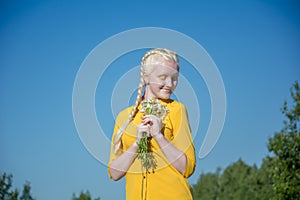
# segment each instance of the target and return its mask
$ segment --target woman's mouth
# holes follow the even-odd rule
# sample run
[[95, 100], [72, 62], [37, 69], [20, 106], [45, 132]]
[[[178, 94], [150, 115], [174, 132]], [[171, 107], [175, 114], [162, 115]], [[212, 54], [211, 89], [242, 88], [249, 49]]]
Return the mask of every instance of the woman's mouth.
[[172, 90], [168, 88], [162, 88], [161, 90], [167, 93], [171, 94], [172, 92]]

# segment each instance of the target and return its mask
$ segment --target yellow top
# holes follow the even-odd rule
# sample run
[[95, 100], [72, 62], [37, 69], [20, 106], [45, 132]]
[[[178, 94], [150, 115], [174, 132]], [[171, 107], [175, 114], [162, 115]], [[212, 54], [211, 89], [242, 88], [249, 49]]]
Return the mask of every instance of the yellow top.
[[[140, 161], [136, 158], [126, 174], [126, 200], [141, 200], [142, 192], [146, 200], [170, 200], [168, 199], [192, 200], [191, 189], [187, 179], [194, 171], [196, 165], [194, 147], [192, 139], [186, 108], [184, 105], [174, 100], [168, 100], [164, 101], [161, 101], [161, 104], [166, 106], [169, 111], [163, 122], [164, 122], [164, 126], [162, 130], [164, 137], [178, 149], [185, 153], [187, 160], [186, 171], [182, 174], [175, 169], [166, 158], [159, 146], [153, 138], [151, 142], [153, 154], [157, 163], [157, 167], [154, 172], [147, 173], [142, 176], [142, 169]], [[122, 150], [125, 151], [136, 141], [136, 126], [141, 123], [141, 119], [144, 114], [138, 111], [137, 112], [136, 116], [128, 126], [123, 134], [121, 139], [122, 145]], [[130, 107], [120, 112], [116, 120], [116, 121], [112, 138], [114, 138], [115, 133], [119, 128], [127, 119], [132, 107]], [[111, 148], [110, 161], [109, 160], [108, 172], [110, 176], [110, 165], [113, 159], [119, 156], [113, 153], [113, 148]]]

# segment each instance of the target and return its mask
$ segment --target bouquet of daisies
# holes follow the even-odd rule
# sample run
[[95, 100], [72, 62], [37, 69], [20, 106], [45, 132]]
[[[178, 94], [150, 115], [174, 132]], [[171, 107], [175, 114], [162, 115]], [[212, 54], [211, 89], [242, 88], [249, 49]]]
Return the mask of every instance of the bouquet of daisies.
[[[145, 169], [148, 174], [151, 168], [153, 172], [154, 171], [156, 167], [156, 162], [152, 153], [151, 148], [150, 142], [150, 138], [147, 137], [147, 133], [145, 131], [142, 136], [142, 137], [138, 143], [138, 159], [141, 161], [143, 169]], [[168, 108], [167, 110], [166, 106], [162, 105], [158, 99], [148, 99], [150, 100], [145, 100], [141, 102], [141, 107], [140, 112], [144, 113], [146, 115], [154, 115], [162, 119], [163, 120], [167, 114], [168, 112]]]

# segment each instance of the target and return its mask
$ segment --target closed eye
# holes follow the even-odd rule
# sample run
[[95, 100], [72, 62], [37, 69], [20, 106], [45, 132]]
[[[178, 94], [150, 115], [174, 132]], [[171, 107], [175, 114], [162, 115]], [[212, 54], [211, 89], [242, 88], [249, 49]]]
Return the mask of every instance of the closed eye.
[[162, 80], [165, 80], [166, 79], [166, 75], [161, 75], [158, 77]]

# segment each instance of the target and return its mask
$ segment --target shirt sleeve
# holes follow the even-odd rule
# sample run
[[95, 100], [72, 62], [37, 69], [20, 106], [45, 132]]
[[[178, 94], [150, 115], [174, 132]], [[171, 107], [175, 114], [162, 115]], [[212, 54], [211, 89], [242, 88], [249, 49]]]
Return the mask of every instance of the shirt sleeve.
[[187, 178], [191, 176], [193, 173], [195, 169], [196, 163], [194, 146], [191, 134], [187, 111], [185, 106], [182, 104], [180, 102], [178, 108], [176, 108], [170, 117], [172, 122], [174, 139], [172, 140], [172, 144], [177, 148], [183, 152], [185, 153], [187, 161], [186, 166], [186, 168], [183, 174], [183, 176]]

